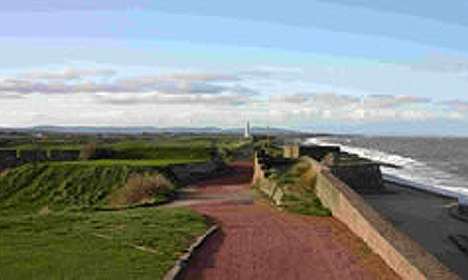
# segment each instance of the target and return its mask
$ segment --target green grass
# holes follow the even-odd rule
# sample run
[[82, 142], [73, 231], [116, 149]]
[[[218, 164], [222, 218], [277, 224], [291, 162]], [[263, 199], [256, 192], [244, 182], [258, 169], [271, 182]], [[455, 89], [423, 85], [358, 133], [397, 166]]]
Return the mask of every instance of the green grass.
[[323, 216], [331, 216], [331, 211], [323, 206], [320, 200], [314, 193], [310, 192], [306, 192], [301, 196], [296, 193], [292, 194], [290, 193], [283, 196], [284, 208], [286, 211], [290, 212], [304, 215]]
[[[170, 158], [181, 159], [207, 159], [210, 155], [210, 149], [213, 145], [211, 141], [201, 140], [189, 141], [190, 137], [186, 141], [176, 140], [144, 141], [124, 141], [113, 143], [106, 143], [99, 140], [96, 144], [96, 149], [111, 149], [113, 152], [112, 159], [166, 159]], [[15, 147], [19, 153], [23, 150], [32, 150], [33, 148], [44, 150], [49, 154], [51, 150], [75, 150], [80, 151], [87, 146], [83, 144], [62, 142], [42, 142], [36, 144], [35, 147], [30, 143], [25, 144], [21, 144]]]
[[208, 222], [202, 217], [188, 209], [162, 209], [146, 208], [132, 210], [109, 212], [81, 212], [75, 213], [65, 212], [46, 215], [0, 216], [0, 279], [159, 279], [173, 266], [176, 259], [186, 250], [196, 237], [202, 234], [208, 226]]
[[1, 176], [0, 179], [0, 212], [21, 212], [25, 213], [37, 211], [47, 205], [55, 209], [61, 209], [71, 207], [80, 208], [97, 206], [105, 204], [107, 196], [113, 191], [123, 186], [131, 169], [126, 166], [117, 166], [109, 167], [101, 166], [51, 165], [42, 164], [35, 168], [30, 165], [25, 165], [18, 168], [14, 171]]
[[275, 181], [284, 193], [282, 200], [284, 209], [289, 212], [305, 215], [324, 216], [329, 216], [332, 214], [330, 210], [324, 206], [322, 204], [315, 192], [316, 176], [311, 170], [311, 166], [309, 166], [307, 161], [300, 161], [294, 165], [286, 172], [281, 173], [277, 172], [273, 172], [269, 179]]
[[[166, 161], [154, 161], [142, 162], [138, 161], [131, 163], [127, 161], [118, 163], [114, 162], [90, 161], [84, 161], [65, 163], [41, 163], [36, 168], [28, 164], [0, 176], [0, 214], [11, 213], [34, 213], [47, 206], [54, 210], [62, 210], [68, 208], [79, 209], [100, 207], [107, 204], [110, 194], [124, 186], [130, 174], [145, 172], [147, 176], [156, 175], [157, 171], [141, 170], [148, 166], [158, 166], [162, 168], [169, 163], [182, 163], [178, 161]], [[163, 195], [167, 198], [168, 192]], [[164, 200], [163, 196], [158, 199]]]
[[52, 162], [46, 163], [46, 165], [53, 166], [73, 165], [84, 166], [136, 166], [157, 167], [176, 164], [184, 164], [200, 162], [204, 162], [206, 159], [192, 159], [176, 158], [174, 159], [152, 159], [140, 160], [118, 159], [112, 159], [90, 160], [72, 161]]

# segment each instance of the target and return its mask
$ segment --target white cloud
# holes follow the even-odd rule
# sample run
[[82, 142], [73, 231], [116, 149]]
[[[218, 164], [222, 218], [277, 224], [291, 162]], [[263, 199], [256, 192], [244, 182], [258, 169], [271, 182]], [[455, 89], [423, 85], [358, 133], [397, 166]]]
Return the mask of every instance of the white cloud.
[[[259, 79], [252, 76], [205, 74], [174, 74], [166, 73], [144, 77], [100, 79], [95, 79], [90, 71], [70, 71], [52, 75], [35, 75], [37, 79], [15, 78], [0, 78], [0, 99], [1, 125], [8, 123], [27, 124], [102, 125], [215, 125], [227, 126], [240, 125], [246, 120], [265, 125], [300, 126], [322, 121], [341, 122], [365, 122], [422, 120], [439, 119], [463, 120], [468, 110], [468, 102], [453, 100], [442, 103], [444, 110], [430, 99], [420, 95], [408, 94], [371, 94], [351, 88], [311, 82], [307, 80], [284, 80], [268, 77]], [[277, 75], [284, 72], [286, 76], [300, 79], [303, 73], [281, 69], [265, 69], [263, 71]], [[264, 87], [267, 83], [272, 87]]]
[[83, 77], [96, 76], [113, 76], [115, 73], [115, 71], [111, 69], [83, 69], [65, 68], [61, 70], [53, 72], [37, 71], [32, 71], [25, 74], [24, 77], [27, 79], [35, 79], [56, 80], [66, 80], [79, 79]]

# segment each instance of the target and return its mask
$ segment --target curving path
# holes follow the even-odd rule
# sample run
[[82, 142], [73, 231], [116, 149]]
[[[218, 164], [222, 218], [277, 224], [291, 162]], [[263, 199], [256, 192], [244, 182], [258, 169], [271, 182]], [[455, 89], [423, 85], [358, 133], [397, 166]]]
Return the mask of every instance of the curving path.
[[313, 217], [281, 212], [258, 200], [245, 204], [246, 200], [238, 200], [240, 192], [244, 197], [249, 191], [249, 182], [251, 178], [251, 163], [242, 163], [232, 164], [239, 174], [236, 176], [207, 181], [194, 187], [199, 195], [223, 197], [223, 201], [206, 199], [205, 203], [192, 204], [191, 208], [215, 220], [221, 225], [222, 231], [209, 239], [207, 243], [192, 261], [185, 275], [185, 279], [349, 279], [398, 279], [397, 275], [375, 254], [366, 249], [365, 245], [339, 221], [331, 217]]

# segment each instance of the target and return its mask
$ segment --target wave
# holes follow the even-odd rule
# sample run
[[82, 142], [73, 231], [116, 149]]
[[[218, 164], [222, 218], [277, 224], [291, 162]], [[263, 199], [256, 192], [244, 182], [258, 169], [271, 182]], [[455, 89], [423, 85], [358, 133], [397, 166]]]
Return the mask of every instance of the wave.
[[423, 162], [411, 158], [376, 150], [358, 147], [354, 147], [338, 143], [334, 143], [332, 138], [309, 138], [303, 144], [332, 145], [340, 146], [341, 150], [346, 152], [355, 154], [361, 157], [390, 165], [398, 166], [402, 168], [396, 168], [381, 166], [382, 175], [384, 180], [406, 185], [414, 188], [421, 189], [459, 199], [464, 201], [468, 200], [468, 185], [465, 179], [453, 174], [432, 167]]

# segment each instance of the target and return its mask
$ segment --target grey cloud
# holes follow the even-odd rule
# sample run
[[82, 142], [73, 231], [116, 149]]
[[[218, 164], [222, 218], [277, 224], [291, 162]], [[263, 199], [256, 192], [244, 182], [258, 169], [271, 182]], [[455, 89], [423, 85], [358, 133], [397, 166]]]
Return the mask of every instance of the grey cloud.
[[5, 92], [1, 92], [0, 90], [0, 99], [19, 99], [23, 98], [23, 96], [16, 93]]
[[137, 94], [132, 93], [124, 94], [100, 94], [96, 95], [97, 100], [102, 103], [117, 105], [147, 104], [149, 103], [158, 104], [177, 104], [181, 105], [186, 104], [224, 105], [239, 105], [244, 104], [249, 101], [249, 97], [242, 95], [223, 95], [201, 94], [170, 94], [166, 93], [152, 92], [153, 93]]
[[51, 93], [63, 93], [86, 92], [92, 93], [95, 92], [125, 92], [130, 90], [130, 88], [108, 83], [97, 83], [91, 80], [84, 80], [71, 84], [58, 80], [45, 82], [32, 80], [18, 79], [0, 79], [0, 91], [17, 93], [21, 94], [38, 93], [50, 94]]
[[297, 79], [301, 77], [302, 73], [300, 69], [296, 68], [274, 67], [261, 67], [263, 68], [246, 70], [237, 73], [238, 77], [249, 78], [271, 79], [289, 81]]
[[345, 107], [350, 105], [355, 104], [360, 102], [360, 98], [355, 96], [349, 95], [344, 95], [332, 93], [315, 93], [317, 94], [313, 94], [313, 98], [318, 105], [322, 105], [328, 107], [334, 108], [341, 107]]
[[281, 95], [275, 94], [277, 95], [271, 95], [269, 96], [269, 100], [270, 102], [283, 103], [287, 103], [300, 104], [305, 102], [309, 100], [310, 99], [309, 96], [308, 96], [304, 94], [279, 94]]
[[115, 73], [115, 71], [111, 69], [80, 69], [66, 68], [60, 71], [52, 72], [36, 71], [27, 73], [23, 76], [27, 79], [34, 79], [57, 80], [68, 80], [79, 79], [83, 77], [98, 76], [113, 76]]
[[250, 95], [250, 96], [259, 94], [258, 93], [258, 92], [254, 90], [244, 86], [237, 84], [231, 87], [227, 87], [226, 91], [236, 94], [245, 95]]
[[405, 64], [415, 70], [425, 70], [441, 72], [461, 72], [468, 71], [468, 57], [460, 56], [455, 56], [441, 55], [431, 54], [433, 55], [428, 55], [426, 59], [422, 61], [417, 62], [413, 62]]
[[372, 95], [363, 97], [363, 106], [367, 108], [392, 108], [404, 105], [415, 104], [420, 104], [427, 103], [431, 100], [427, 98], [416, 97], [409, 95]]
[[468, 111], [468, 101], [466, 101], [457, 99], [455, 100], [451, 100], [442, 102], [442, 105], [448, 106], [450, 109], [455, 110], [460, 112], [464, 112]]
[[70, 83], [63, 80], [50, 80], [46, 81], [27, 79], [0, 79], [0, 91], [13, 92], [24, 94], [37, 92], [46, 94], [51, 93], [68, 93], [83, 92], [87, 93], [108, 92], [116, 93], [133, 92], [147, 92], [156, 91], [181, 94], [187, 93], [204, 94], [215, 94], [228, 93], [252, 95], [256, 93], [252, 90], [238, 85], [232, 86], [216, 84], [202, 80], [167, 80], [159, 78], [123, 79], [107, 82], [97, 82], [89, 79], [79, 80], [74, 80]]

